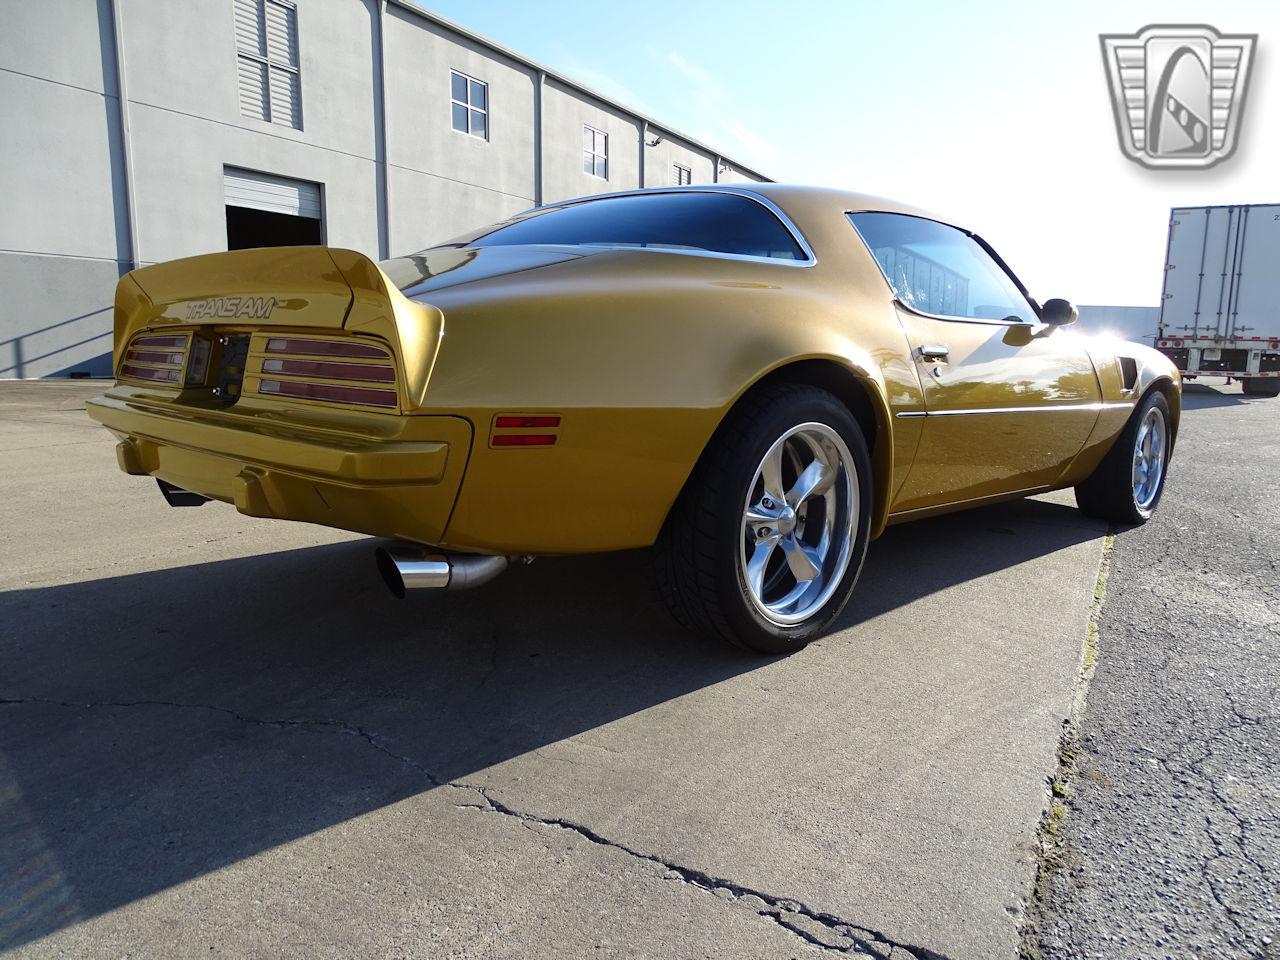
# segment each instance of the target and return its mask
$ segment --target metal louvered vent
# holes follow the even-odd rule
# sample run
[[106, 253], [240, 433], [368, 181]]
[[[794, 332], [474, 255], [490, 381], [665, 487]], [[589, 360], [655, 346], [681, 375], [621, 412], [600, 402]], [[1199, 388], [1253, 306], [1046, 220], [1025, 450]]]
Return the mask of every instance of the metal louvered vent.
[[232, 0], [236, 38], [238, 89], [241, 115], [302, 130], [302, 114], [296, 5], [285, 0]]

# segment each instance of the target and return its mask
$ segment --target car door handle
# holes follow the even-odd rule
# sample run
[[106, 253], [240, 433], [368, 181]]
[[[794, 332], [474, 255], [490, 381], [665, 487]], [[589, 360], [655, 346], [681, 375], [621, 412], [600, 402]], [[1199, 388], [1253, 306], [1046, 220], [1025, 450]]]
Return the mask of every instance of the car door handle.
[[947, 345], [933, 344], [923, 344], [918, 349], [919, 355], [921, 360], [931, 362], [947, 362], [949, 355], [949, 348]]

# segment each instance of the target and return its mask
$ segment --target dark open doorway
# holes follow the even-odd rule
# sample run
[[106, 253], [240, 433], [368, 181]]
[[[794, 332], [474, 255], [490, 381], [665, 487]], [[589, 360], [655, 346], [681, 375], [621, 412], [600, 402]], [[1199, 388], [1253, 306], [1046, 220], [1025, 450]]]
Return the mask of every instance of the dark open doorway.
[[228, 250], [233, 250], [260, 247], [299, 245], [318, 245], [323, 243], [322, 220], [237, 206], [226, 205], [226, 217]]

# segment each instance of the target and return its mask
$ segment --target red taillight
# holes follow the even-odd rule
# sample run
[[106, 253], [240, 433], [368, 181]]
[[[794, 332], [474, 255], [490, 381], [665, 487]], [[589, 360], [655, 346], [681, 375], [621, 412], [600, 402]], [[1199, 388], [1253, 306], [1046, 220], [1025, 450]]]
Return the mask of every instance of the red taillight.
[[538, 446], [555, 445], [557, 438], [555, 434], [499, 434], [492, 437], [492, 445], [497, 446]]
[[268, 358], [263, 361], [262, 368], [263, 372], [300, 376], [322, 377], [331, 379], [395, 383], [394, 367], [378, 365], [293, 359]]
[[558, 427], [560, 423], [560, 417], [551, 415], [535, 416], [523, 416], [501, 415], [495, 418], [495, 427], [504, 429], [519, 428], [543, 428]]
[[308, 399], [391, 408], [397, 407], [397, 396], [394, 390], [388, 390], [296, 381], [285, 381], [264, 379], [259, 382], [258, 389], [259, 393]]
[[[399, 394], [394, 388], [398, 376], [390, 351], [382, 346], [357, 340], [333, 340], [305, 337], [267, 337], [258, 371], [263, 376], [256, 388], [260, 395], [303, 399], [393, 409], [399, 407]], [[383, 361], [379, 363], [345, 362], [357, 358]], [[386, 384], [390, 389], [379, 389], [361, 384]], [[319, 380], [343, 382], [315, 382]]]
[[128, 360], [162, 364], [181, 365], [184, 359], [184, 354], [180, 352], [176, 353], [169, 353], [135, 350], [130, 350], [127, 355]]
[[181, 383], [183, 367], [187, 359], [188, 336], [184, 334], [151, 334], [136, 337], [128, 343], [119, 368], [119, 376], [156, 384], [177, 385]]
[[1173, 347], [1178, 348], [1182, 346], [1182, 340], [1176, 338], [1173, 342]]
[[387, 359], [388, 355], [385, 350], [364, 343], [294, 338], [273, 338], [268, 341], [266, 351], [272, 353], [279, 353], [356, 358], [366, 358]]
[[162, 368], [142, 367], [126, 362], [122, 367], [122, 374], [134, 378], [158, 382], [177, 383], [180, 372], [177, 368]]

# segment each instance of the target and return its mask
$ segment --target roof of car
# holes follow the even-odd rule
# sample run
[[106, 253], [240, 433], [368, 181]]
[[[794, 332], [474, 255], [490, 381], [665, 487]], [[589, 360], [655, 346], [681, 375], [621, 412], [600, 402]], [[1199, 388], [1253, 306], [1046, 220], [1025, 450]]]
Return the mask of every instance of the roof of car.
[[720, 192], [760, 196], [789, 213], [828, 212], [833, 208], [845, 212], [881, 211], [921, 216], [946, 222], [945, 219], [920, 208], [894, 200], [864, 193], [819, 186], [768, 182], [764, 183], [720, 183], [654, 187], [626, 190], [568, 199], [549, 203], [544, 207], [553, 207], [610, 197], [679, 192], [701, 193]]

